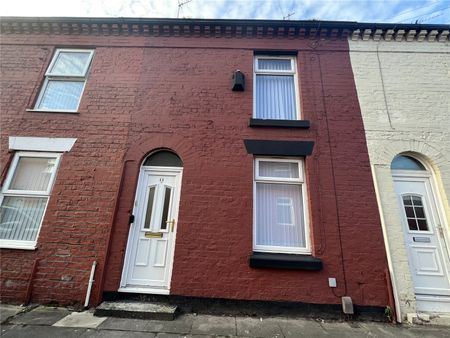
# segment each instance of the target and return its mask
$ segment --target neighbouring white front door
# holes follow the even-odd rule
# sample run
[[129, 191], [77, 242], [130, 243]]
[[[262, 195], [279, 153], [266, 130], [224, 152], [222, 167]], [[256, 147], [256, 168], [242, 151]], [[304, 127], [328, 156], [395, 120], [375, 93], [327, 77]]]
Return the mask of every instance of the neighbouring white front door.
[[405, 241], [408, 253], [409, 264], [416, 294], [416, 306], [418, 311], [450, 312], [450, 305], [449, 254], [447, 249], [443, 226], [438, 213], [438, 206], [433, 195], [429, 177], [410, 176], [394, 174], [395, 189], [401, 213]]
[[182, 168], [147, 167], [143, 166], [140, 173], [133, 214], [135, 221], [131, 224], [122, 276], [120, 291], [146, 293], [165, 294], [169, 293], [174, 250], [180, 192], [181, 176]]

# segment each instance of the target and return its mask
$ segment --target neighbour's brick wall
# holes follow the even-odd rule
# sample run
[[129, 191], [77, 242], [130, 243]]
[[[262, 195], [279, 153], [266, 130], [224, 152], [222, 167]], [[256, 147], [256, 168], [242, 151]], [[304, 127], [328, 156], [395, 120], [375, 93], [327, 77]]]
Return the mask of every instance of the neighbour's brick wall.
[[[36, 251], [2, 250], [2, 300], [21, 301], [33, 259], [40, 259], [33, 289], [33, 301], [81, 302], [84, 298], [92, 260], [99, 261], [93, 295], [93, 303], [99, 302], [102, 291], [117, 291], [120, 280], [139, 166], [145, 155], [157, 148], [169, 148], [177, 152], [184, 162], [184, 167], [171, 293], [177, 295], [257, 300], [280, 300], [316, 303], [340, 303], [340, 296], [350, 295], [356, 304], [382, 306], [388, 304], [384, 275], [386, 261], [365, 139], [346, 41], [312, 41], [308, 40], [164, 37], [5, 35], [2, 39], [2, 129], [1, 134], [2, 164], [7, 157], [8, 136], [36, 136], [77, 137], [73, 150], [64, 155], [40, 235]], [[317, 272], [249, 268], [247, 260], [252, 251], [253, 157], [245, 152], [243, 139], [315, 140], [314, 153], [305, 160], [313, 254], [324, 261], [324, 270]], [[252, 74], [253, 52], [257, 50], [298, 50], [298, 64], [303, 118], [311, 121], [311, 129], [248, 128], [248, 121], [252, 114]], [[97, 47], [78, 115], [27, 112], [55, 46]], [[229, 79], [236, 68], [246, 74], [246, 91], [232, 93]], [[328, 276], [337, 278], [338, 288], [333, 291], [328, 287]], [[117, 214], [112, 221], [116, 206]]]

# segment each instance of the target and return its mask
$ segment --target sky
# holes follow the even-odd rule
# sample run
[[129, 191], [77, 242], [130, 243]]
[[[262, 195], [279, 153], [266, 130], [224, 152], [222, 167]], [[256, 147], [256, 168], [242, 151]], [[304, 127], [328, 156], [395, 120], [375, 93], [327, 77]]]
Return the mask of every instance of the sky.
[[450, 24], [450, 0], [302, 0], [70, 0], [2, 0], [0, 4], [0, 16], [42, 16], [85, 17], [132, 17], [165, 18], [248, 19], [303, 20], [325, 20], [371, 22], [442, 24]]

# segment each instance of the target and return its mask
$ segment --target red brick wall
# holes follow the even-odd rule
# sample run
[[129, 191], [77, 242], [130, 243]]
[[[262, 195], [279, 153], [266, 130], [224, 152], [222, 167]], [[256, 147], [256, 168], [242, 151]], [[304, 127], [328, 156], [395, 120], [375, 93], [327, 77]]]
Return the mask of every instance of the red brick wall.
[[[36, 251], [1, 250], [2, 300], [19, 301], [25, 296], [26, 284], [34, 259], [40, 259], [33, 289], [33, 301], [82, 302], [84, 297], [92, 261], [99, 261], [92, 301], [97, 302], [102, 291], [116, 291], [119, 284], [128, 232], [128, 217], [132, 207], [140, 163], [146, 154], [159, 147], [174, 149], [184, 161], [184, 169], [171, 292], [177, 295], [242, 299], [283, 300], [317, 303], [339, 303], [342, 295], [350, 295], [356, 304], [386, 306], [387, 300], [384, 278], [386, 259], [361, 118], [346, 41], [313, 41], [307, 40], [202, 38], [5, 35], [2, 39], [1, 157], [3, 164], [8, 156], [8, 136], [46, 136], [79, 138], [71, 152], [64, 155], [43, 224]], [[252, 179], [253, 157], [245, 152], [243, 139], [314, 140], [314, 154], [306, 159], [306, 172], [309, 194], [310, 222], [313, 254], [323, 260], [324, 268], [321, 272], [249, 268], [247, 260], [252, 251]], [[252, 72], [253, 50], [298, 50], [298, 59], [302, 113], [311, 123], [311, 129], [248, 128], [248, 121], [252, 114]], [[29, 112], [54, 46], [97, 46], [91, 70], [78, 115]], [[246, 91], [232, 92], [229, 85], [232, 72], [239, 68], [246, 76]], [[328, 276], [337, 278], [338, 286], [334, 294], [328, 286]], [[117, 194], [123, 172], [123, 188]]]

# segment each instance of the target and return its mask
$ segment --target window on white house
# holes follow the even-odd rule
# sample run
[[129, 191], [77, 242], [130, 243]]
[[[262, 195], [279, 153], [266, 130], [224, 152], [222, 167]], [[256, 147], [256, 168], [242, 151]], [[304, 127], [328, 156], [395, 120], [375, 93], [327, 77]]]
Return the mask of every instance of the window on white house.
[[254, 189], [255, 193], [254, 206], [254, 250], [264, 252], [295, 253], [310, 253], [308, 236], [308, 228], [306, 219], [305, 194], [305, 185], [303, 171], [303, 160], [296, 159], [255, 158], [255, 165]]
[[0, 195], [0, 247], [19, 248], [34, 248], [43, 218], [56, 173], [61, 154], [49, 153], [20, 152], [15, 154], [9, 171]]
[[287, 56], [280, 57], [272, 56], [255, 56], [254, 65], [254, 117], [258, 119], [299, 120], [298, 85], [296, 66], [296, 58]]
[[55, 54], [47, 70], [45, 80], [36, 104], [35, 109], [39, 110], [58, 111], [67, 111], [72, 112], [77, 111], [78, 107], [84, 88], [88, 71], [93, 55], [93, 50], [82, 50], [58, 49]]

